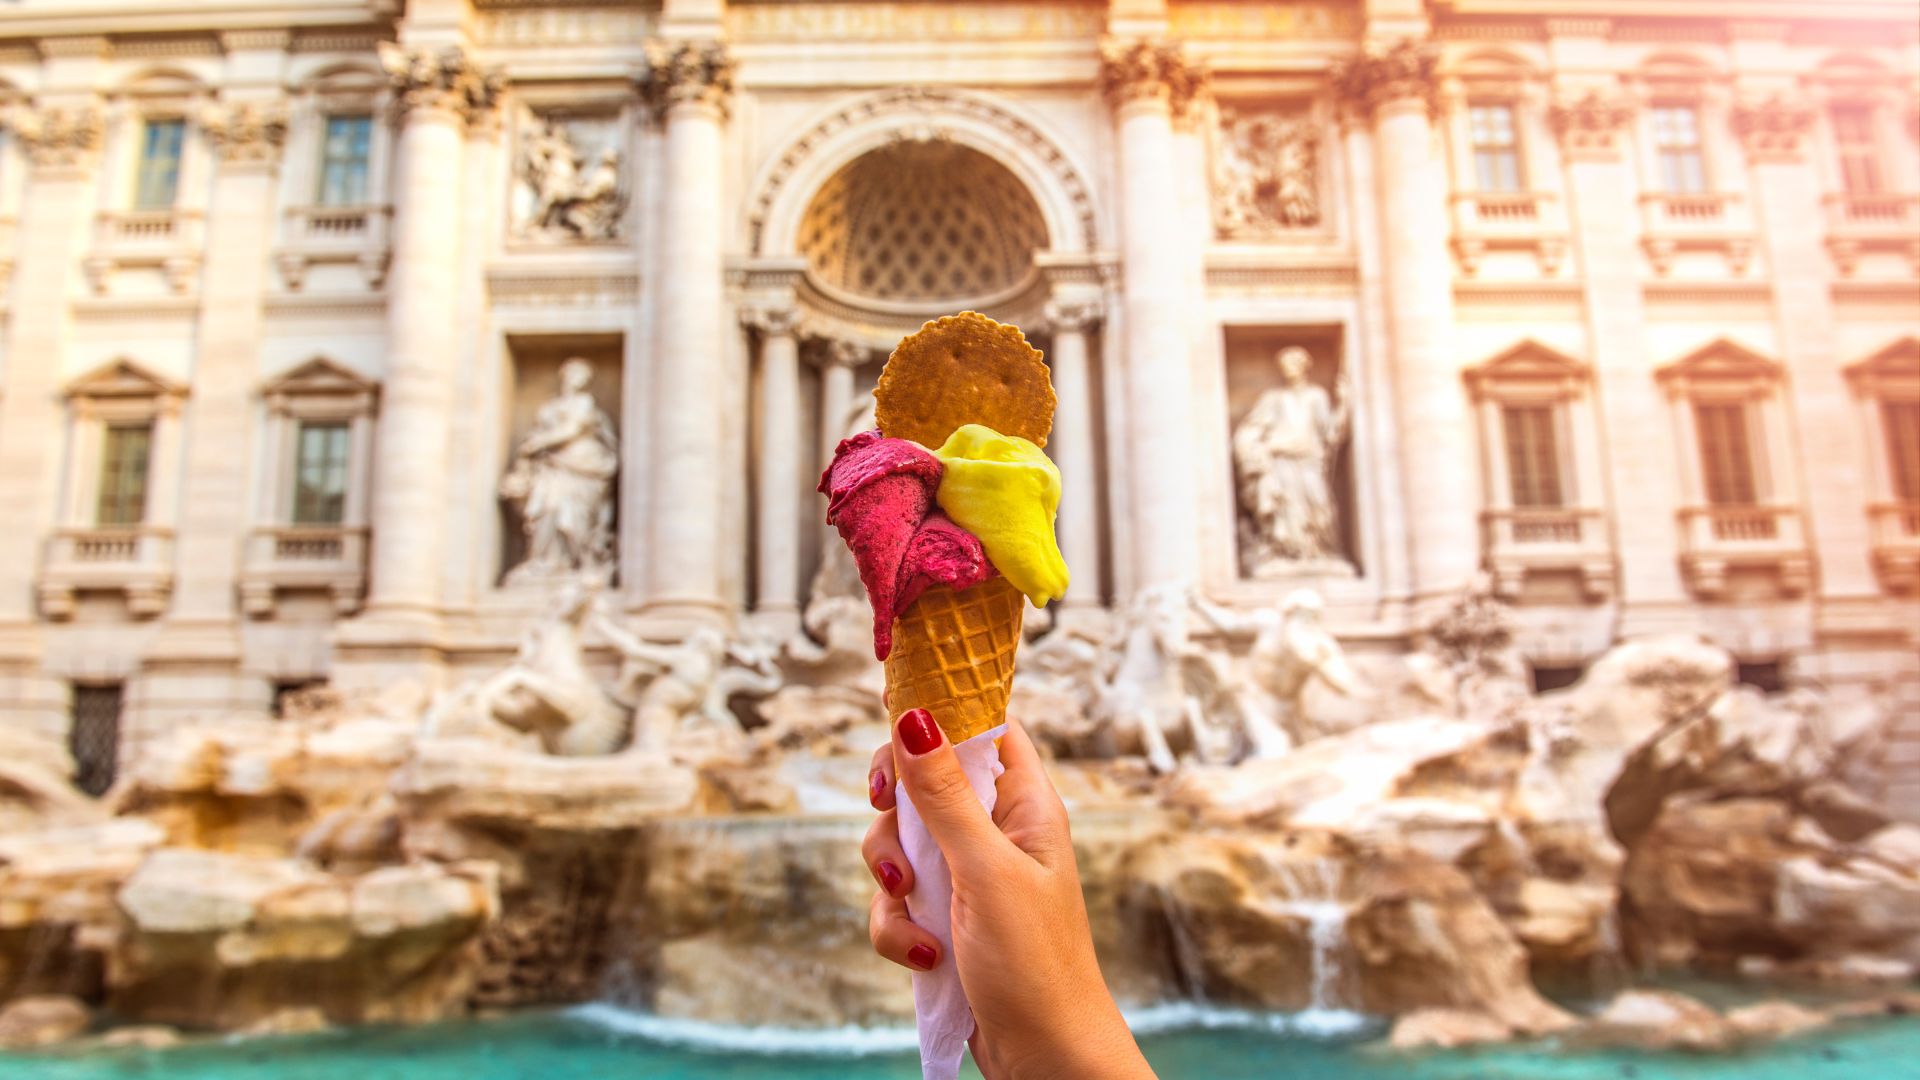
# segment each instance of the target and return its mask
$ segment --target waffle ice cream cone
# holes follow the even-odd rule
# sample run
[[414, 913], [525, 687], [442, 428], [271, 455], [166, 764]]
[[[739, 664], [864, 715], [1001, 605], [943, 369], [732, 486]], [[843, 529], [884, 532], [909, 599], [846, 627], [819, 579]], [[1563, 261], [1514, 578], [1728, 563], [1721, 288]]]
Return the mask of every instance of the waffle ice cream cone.
[[1015, 669], [1015, 656], [1021, 637], [1025, 598], [1003, 577], [994, 577], [961, 593], [939, 584], [921, 595], [895, 623], [893, 648], [884, 666], [889, 705], [895, 716], [917, 707], [929, 710], [954, 746], [1003, 724]]

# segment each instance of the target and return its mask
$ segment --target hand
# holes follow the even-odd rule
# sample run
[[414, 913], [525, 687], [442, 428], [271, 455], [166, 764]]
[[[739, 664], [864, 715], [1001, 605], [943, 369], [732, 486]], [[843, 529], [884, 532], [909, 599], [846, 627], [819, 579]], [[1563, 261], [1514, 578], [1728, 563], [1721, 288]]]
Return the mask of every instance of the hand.
[[981, 806], [939, 727], [924, 710], [910, 710], [894, 728], [892, 743], [875, 751], [869, 797], [880, 814], [863, 843], [863, 857], [882, 888], [870, 908], [870, 937], [879, 955], [915, 970], [929, 970], [941, 960], [934, 937], [910, 922], [905, 900], [914, 882], [898, 836], [894, 786], [897, 775], [950, 866], [953, 883], [952, 922], [954, 959], [977, 1025], [969, 1046], [986, 1080], [1041, 1078], [1149, 1080], [1153, 1077], [1101, 976], [1096, 959], [1063, 804], [1022, 727], [1014, 722], [999, 745], [1004, 774], [996, 781], [997, 801], [991, 819]]

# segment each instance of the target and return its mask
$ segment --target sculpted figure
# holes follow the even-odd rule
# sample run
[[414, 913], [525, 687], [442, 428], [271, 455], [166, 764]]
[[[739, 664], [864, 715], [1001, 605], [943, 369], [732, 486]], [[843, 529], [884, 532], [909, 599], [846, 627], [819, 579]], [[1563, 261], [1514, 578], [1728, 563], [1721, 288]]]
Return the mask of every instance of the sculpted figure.
[[1213, 201], [1217, 229], [1223, 237], [1271, 235], [1288, 229], [1317, 225], [1321, 220], [1316, 181], [1317, 138], [1311, 124], [1271, 114], [1236, 115], [1225, 113], [1214, 163]]
[[618, 684], [635, 705], [632, 751], [651, 752], [668, 749], [678, 734], [701, 724], [726, 736], [745, 736], [739, 721], [727, 705], [732, 695], [743, 691], [769, 695], [781, 686], [780, 672], [774, 667], [772, 650], [730, 645], [725, 634], [716, 628], [699, 628], [678, 644], [651, 644], [606, 619], [595, 625], [624, 659]]
[[[820, 563], [813, 578], [802, 617], [803, 632], [786, 644], [786, 651], [794, 660], [811, 667], [829, 667], [835, 670], [820, 674], [835, 681], [870, 686], [877, 692], [883, 681], [881, 664], [873, 655], [871, 608], [849, 548], [834, 535], [822, 546]], [[838, 426], [841, 439], [875, 428], [872, 398], [864, 396], [849, 407]]]
[[1222, 634], [1253, 633], [1253, 642], [1243, 665], [1251, 693], [1237, 694], [1244, 757], [1259, 759], [1282, 756], [1292, 749], [1302, 698], [1310, 680], [1317, 676], [1343, 695], [1360, 697], [1364, 692], [1337, 641], [1323, 626], [1324, 601], [1314, 590], [1302, 589], [1290, 593], [1277, 609], [1260, 609], [1241, 615], [1194, 595], [1193, 607]]
[[605, 240], [616, 238], [623, 201], [619, 188], [619, 153], [612, 146], [602, 150], [591, 167], [587, 167], [564, 123], [546, 118], [526, 140], [521, 172], [535, 199], [524, 227], [534, 232], [559, 233], [574, 239]]
[[1225, 763], [1231, 754], [1230, 731], [1222, 730], [1209, 710], [1225, 682], [1221, 661], [1194, 643], [1190, 635], [1189, 587], [1179, 582], [1144, 589], [1134, 600], [1116, 634], [1105, 645], [1092, 715], [1101, 727], [1107, 757], [1119, 752], [1125, 743], [1137, 740], [1154, 771], [1165, 775], [1176, 767], [1172, 739], [1184, 736], [1196, 758], [1209, 763]]
[[613, 513], [612, 482], [618, 468], [618, 446], [611, 422], [587, 391], [593, 371], [585, 359], [567, 360], [560, 368], [561, 392], [540, 407], [531, 429], [515, 451], [514, 460], [499, 489], [502, 498], [520, 503], [527, 551], [524, 561], [507, 573], [507, 585], [577, 576], [603, 582], [610, 577], [613, 565]]
[[510, 666], [434, 710], [426, 725], [427, 735], [461, 734], [457, 729], [461, 716], [487, 717], [513, 730], [535, 735], [547, 753], [568, 756], [604, 755], [616, 751], [628, 736], [628, 713], [587, 669], [584, 657], [584, 629], [595, 608], [596, 590], [573, 583], [563, 588], [551, 613], [530, 628]]
[[1288, 346], [1275, 354], [1283, 385], [1264, 392], [1233, 432], [1232, 445], [1241, 518], [1240, 545], [1243, 572], [1257, 578], [1283, 573], [1289, 562], [1338, 558], [1337, 518], [1328, 474], [1334, 455], [1346, 436], [1350, 420], [1347, 383], [1344, 374], [1333, 396], [1307, 379], [1312, 357], [1302, 347]]

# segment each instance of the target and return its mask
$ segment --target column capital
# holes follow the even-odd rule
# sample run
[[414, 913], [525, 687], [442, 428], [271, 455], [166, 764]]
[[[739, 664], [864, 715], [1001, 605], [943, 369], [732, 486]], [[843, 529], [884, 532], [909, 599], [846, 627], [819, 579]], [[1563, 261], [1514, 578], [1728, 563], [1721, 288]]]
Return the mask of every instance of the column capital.
[[712, 110], [724, 119], [733, 89], [735, 63], [724, 43], [717, 40], [676, 40], [651, 39], [646, 45], [647, 69], [640, 81], [642, 95], [663, 116], [680, 106], [693, 106]]
[[84, 169], [91, 165], [102, 142], [103, 122], [101, 110], [90, 104], [74, 107], [20, 106], [8, 116], [6, 123], [24, 145], [34, 169], [75, 171]]
[[1735, 103], [1730, 114], [1730, 127], [1740, 142], [1750, 163], [1795, 163], [1804, 160], [1805, 140], [1813, 128], [1815, 113], [1812, 107], [1776, 93], [1764, 99], [1750, 98]]
[[741, 307], [737, 314], [743, 328], [757, 332], [764, 337], [792, 337], [798, 334], [804, 322], [796, 304], [749, 304]]
[[1053, 298], [1045, 303], [1043, 313], [1045, 318], [1055, 332], [1085, 332], [1104, 317], [1104, 305], [1099, 298]]
[[1103, 94], [1114, 108], [1118, 109], [1134, 102], [1164, 102], [1175, 118], [1186, 118], [1206, 92], [1209, 74], [1204, 65], [1187, 57], [1182, 43], [1160, 39], [1107, 37], [1100, 42], [1100, 83]]
[[1633, 106], [1624, 100], [1605, 97], [1597, 90], [1590, 90], [1578, 98], [1567, 97], [1555, 102], [1549, 109], [1549, 124], [1565, 155], [1571, 159], [1608, 160], [1618, 156], [1618, 132], [1633, 118]]
[[1371, 113], [1383, 106], [1398, 102], [1414, 101], [1426, 103], [1430, 113], [1438, 84], [1435, 75], [1436, 54], [1424, 39], [1404, 38], [1382, 48], [1373, 47], [1334, 69], [1333, 81], [1337, 94], [1361, 113]]
[[463, 49], [457, 46], [436, 49], [404, 46], [383, 42], [379, 46], [379, 57], [388, 76], [396, 122], [401, 123], [418, 110], [449, 112], [464, 123], [474, 121], [495, 110], [503, 80], [497, 71], [483, 70], [471, 62]]
[[843, 339], [833, 339], [826, 342], [824, 348], [820, 350], [820, 360], [823, 367], [853, 369], [859, 367], [868, 360], [870, 350], [860, 343]]
[[224, 164], [230, 166], [250, 165], [273, 166], [280, 162], [288, 128], [286, 107], [278, 102], [242, 102], [208, 108], [200, 117], [201, 127]]

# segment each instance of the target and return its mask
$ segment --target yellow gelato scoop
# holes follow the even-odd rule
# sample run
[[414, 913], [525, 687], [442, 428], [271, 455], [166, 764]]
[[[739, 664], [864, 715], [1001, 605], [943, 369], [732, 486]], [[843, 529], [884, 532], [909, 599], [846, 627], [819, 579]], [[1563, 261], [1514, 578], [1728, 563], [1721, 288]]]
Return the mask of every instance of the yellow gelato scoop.
[[956, 428], [941, 447], [932, 451], [945, 468], [934, 501], [957, 524], [980, 540], [989, 559], [1005, 578], [1037, 607], [1064, 595], [1070, 576], [1056, 541], [1054, 526], [1061, 494], [1061, 477], [1056, 467], [1033, 441], [1004, 435], [977, 423]]

